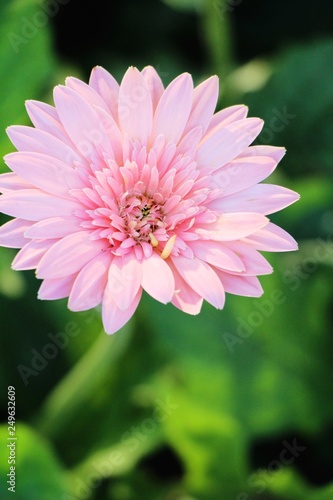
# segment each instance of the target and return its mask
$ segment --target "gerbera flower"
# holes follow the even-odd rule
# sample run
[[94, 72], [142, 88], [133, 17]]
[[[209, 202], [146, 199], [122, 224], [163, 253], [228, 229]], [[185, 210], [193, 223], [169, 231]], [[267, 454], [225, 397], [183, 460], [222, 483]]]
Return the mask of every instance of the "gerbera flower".
[[54, 88], [54, 107], [38, 101], [28, 101], [26, 107], [34, 127], [14, 126], [8, 128], [8, 135], [18, 151], [5, 156], [5, 160], [12, 172], [0, 175], [0, 210], [15, 218], [0, 228], [0, 245], [21, 249], [12, 263], [15, 270], [36, 269], [37, 278], [43, 279], [38, 298], [48, 300], [69, 297], [68, 307], [75, 312], [102, 305], [102, 316], [106, 332], [113, 333], [123, 326], [136, 310], [143, 290], [162, 303], [171, 303], [186, 313], [198, 314], [204, 299], [217, 308], [223, 308], [226, 293], [257, 297], [263, 293], [257, 275], [270, 273], [273, 269], [259, 251], [293, 251], [298, 247], [292, 237], [265, 217], [295, 202], [299, 197], [294, 191], [270, 184], [258, 184], [270, 174], [284, 154], [284, 148], [250, 145], [260, 132], [263, 122], [257, 118], [247, 118], [246, 106], [233, 106], [214, 114], [218, 95], [218, 80], [215, 75], [194, 88], [191, 76], [186, 73], [179, 76], [165, 89], [156, 71], [150, 66], [141, 72], [130, 66], [119, 85], [105, 69], [96, 66], [91, 73], [89, 85], [75, 78], [68, 78], [65, 85]]

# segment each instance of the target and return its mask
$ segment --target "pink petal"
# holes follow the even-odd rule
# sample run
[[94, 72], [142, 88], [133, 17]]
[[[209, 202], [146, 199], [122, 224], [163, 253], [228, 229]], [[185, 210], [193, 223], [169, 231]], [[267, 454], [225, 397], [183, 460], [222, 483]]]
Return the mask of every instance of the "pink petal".
[[162, 82], [158, 74], [155, 69], [151, 66], [147, 66], [141, 72], [146, 82], [151, 94], [153, 108], [154, 112], [158, 103], [164, 91], [164, 87]]
[[213, 76], [203, 82], [194, 89], [193, 96], [193, 103], [189, 118], [184, 131], [184, 135], [197, 126], [201, 126], [204, 134], [212, 118], [217, 102], [219, 89], [218, 86], [218, 76]]
[[109, 138], [103, 125], [96, 112], [90, 104], [77, 93], [69, 88], [60, 85], [54, 88], [54, 100], [59, 117], [66, 131], [73, 142], [76, 146], [79, 152], [88, 158], [94, 158], [100, 149], [104, 152], [108, 152], [111, 148]]
[[248, 147], [259, 133], [263, 125], [263, 121], [256, 118], [250, 118], [245, 120], [241, 120], [225, 127], [218, 127], [203, 138], [197, 152], [197, 160], [200, 168], [205, 168], [207, 167], [215, 169], [221, 167], [235, 158]]
[[10, 168], [18, 175], [37, 187], [49, 193], [69, 198], [69, 189], [84, 187], [84, 183], [74, 170], [63, 162], [51, 157], [40, 153], [28, 152], [15, 152], [5, 156], [5, 161]]
[[123, 133], [127, 133], [130, 138], [140, 140], [143, 144], [147, 144], [152, 128], [153, 113], [151, 96], [150, 91], [144, 78], [140, 72], [135, 67], [130, 67], [125, 74], [121, 83], [119, 94], [118, 113], [120, 126]]
[[210, 264], [223, 269], [236, 272], [246, 271], [242, 261], [235, 252], [227, 247], [222, 243], [211, 241], [206, 241], [199, 240], [187, 243], [193, 251], [196, 257]]
[[72, 144], [61, 123], [56, 109], [52, 106], [42, 102], [30, 100], [26, 101], [26, 108], [30, 118], [32, 122], [35, 127], [49, 133], [64, 142], [71, 146]]
[[109, 252], [102, 252], [95, 258], [94, 258], [85, 265], [78, 274], [73, 285], [69, 298], [68, 305], [69, 309], [73, 311], [81, 311], [93, 308], [100, 304], [103, 299], [104, 293], [108, 280], [108, 274], [111, 262], [112, 262], [112, 254]]
[[74, 282], [76, 278], [76, 274], [56, 279], [47, 279], [43, 280], [38, 292], [38, 298], [42, 300], [52, 300], [61, 299], [69, 296], [71, 290]]
[[224, 288], [227, 293], [243, 296], [252, 297], [259, 297], [263, 294], [263, 290], [259, 281], [257, 277], [253, 276], [234, 275], [226, 273], [218, 269], [214, 270], [221, 280], [223, 284]]
[[37, 221], [58, 216], [71, 216], [77, 210], [82, 209], [82, 205], [72, 200], [67, 200], [53, 196], [36, 189], [22, 189], [22, 190], [10, 192], [5, 194], [0, 197], [0, 211], [11, 216], [33, 221]]
[[236, 105], [225, 108], [214, 114], [210, 122], [207, 130], [207, 134], [209, 134], [217, 127], [226, 126], [236, 121], [242, 120], [246, 118], [248, 111], [248, 107], [243, 105]]
[[114, 300], [118, 308], [124, 311], [124, 310], [128, 309], [135, 298], [141, 286], [142, 276], [142, 263], [137, 260], [134, 254], [132, 252], [120, 257], [116, 256], [113, 260], [112, 265], [109, 270], [108, 286], [113, 295]]
[[0, 245], [4, 247], [13, 248], [20, 248], [24, 246], [29, 241], [24, 235], [26, 231], [33, 223], [29, 221], [18, 219], [14, 219], [4, 224], [0, 228]]
[[179, 274], [174, 264], [170, 260], [169, 265], [175, 278], [175, 289], [176, 289], [171, 302], [175, 307], [188, 314], [195, 315], [199, 314], [203, 302], [203, 298], [190, 287]]
[[107, 334], [113, 334], [121, 328], [127, 323], [134, 313], [138, 305], [141, 298], [142, 293], [142, 289], [139, 290], [136, 296], [129, 307], [124, 311], [118, 308], [114, 300], [112, 292], [106, 287], [103, 300], [102, 311], [102, 316], [104, 328]]
[[73, 148], [72, 148], [66, 143], [60, 140], [56, 137], [45, 131], [31, 127], [23, 126], [10, 126], [6, 131], [11, 141], [19, 151], [42, 153], [43, 155], [47, 155], [62, 161], [66, 163], [67, 165], [72, 164], [76, 161], [82, 161], [82, 159]]
[[118, 106], [119, 84], [113, 77], [110, 73], [100, 66], [93, 67], [93, 69], [90, 77], [89, 84], [103, 99], [107, 105], [114, 119], [117, 120], [118, 116]]
[[26, 237], [30, 238], [39, 239], [59, 239], [83, 229], [80, 226], [80, 220], [76, 217], [52, 217], [54, 218], [44, 219], [33, 225], [30, 224], [26, 232]]
[[247, 158], [268, 157], [272, 159], [277, 163], [282, 159], [286, 152], [285, 148], [281, 147], [255, 145], [254, 145], [247, 148], [244, 152], [239, 155], [239, 159], [243, 158]]
[[33, 188], [34, 186], [30, 184], [25, 180], [18, 176], [14, 173], [10, 172], [11, 173], [5, 173], [0, 175], [0, 193], [4, 193], [17, 190]]
[[298, 246], [297, 242], [285, 231], [281, 228], [270, 222], [262, 229], [247, 237], [244, 241], [253, 246], [258, 250], [265, 251], [281, 252], [297, 250]]
[[70, 88], [80, 95], [93, 107], [97, 106], [103, 109], [107, 112], [109, 112], [109, 109], [104, 100], [93, 88], [77, 78], [73, 77], [67, 77], [65, 81], [67, 87]]
[[194, 231], [205, 239], [211, 239], [215, 241], [227, 241], [236, 240], [240, 238], [243, 238], [257, 231], [267, 225], [268, 219], [262, 215], [255, 213], [246, 212], [242, 213], [225, 213], [219, 216], [216, 222], [207, 225], [207, 229], [199, 228]]
[[202, 135], [202, 127], [198, 127], [194, 128], [183, 137], [177, 147], [177, 154], [184, 154], [188, 155], [192, 153], [192, 150], [194, 154], [198, 144], [201, 139]]
[[191, 76], [187, 73], [184, 73], [171, 82], [164, 92], [159, 101], [155, 114], [154, 119], [152, 139], [154, 139], [162, 133], [165, 137], [167, 142], [177, 143], [182, 135], [192, 107], [193, 97], [193, 84]]
[[40, 241], [30, 240], [17, 254], [12, 264], [12, 268], [15, 270], [25, 270], [34, 269], [38, 266], [41, 259], [48, 250], [54, 244], [54, 240], [44, 240]]
[[258, 157], [254, 159], [250, 158], [239, 159], [239, 157], [213, 173], [213, 182], [217, 184], [218, 187], [223, 189], [223, 196], [227, 196], [238, 192], [244, 190], [257, 184], [270, 175], [274, 170], [276, 166], [276, 162], [268, 157]]
[[200, 295], [208, 302], [218, 309], [222, 309], [224, 305], [225, 296], [223, 287], [220, 280], [217, 275], [208, 264], [196, 258], [190, 259], [180, 256], [175, 257], [171, 256], [172, 261], [180, 275], [185, 281], [196, 293]]
[[210, 202], [210, 209], [216, 209], [223, 212], [258, 212], [267, 215], [279, 211], [293, 203], [299, 199], [299, 194], [289, 189], [274, 185], [266, 184], [259, 184], [241, 192]]
[[[243, 275], [263, 275], [272, 273], [273, 269], [266, 259], [256, 250], [248, 245], [238, 241], [236, 242], [226, 242], [225, 246], [234, 252], [238, 254], [244, 265], [246, 271], [241, 274]], [[226, 270], [228, 272], [230, 271]]]
[[67, 236], [55, 243], [45, 255], [42, 259], [37, 270], [37, 277], [42, 279], [47, 278], [60, 278], [69, 274], [73, 274], [81, 270], [90, 260], [99, 255], [109, 247], [108, 240], [89, 240], [89, 231], [82, 231], [77, 233]]
[[150, 257], [142, 261], [142, 287], [147, 293], [157, 300], [165, 304], [171, 301], [175, 288], [174, 278], [171, 270], [167, 263], [161, 257], [154, 252]]
[[117, 124], [112, 115], [106, 113], [103, 109], [96, 107], [95, 110], [103, 125], [107, 133], [108, 134], [115, 160], [120, 164], [122, 164], [123, 156], [123, 136]]

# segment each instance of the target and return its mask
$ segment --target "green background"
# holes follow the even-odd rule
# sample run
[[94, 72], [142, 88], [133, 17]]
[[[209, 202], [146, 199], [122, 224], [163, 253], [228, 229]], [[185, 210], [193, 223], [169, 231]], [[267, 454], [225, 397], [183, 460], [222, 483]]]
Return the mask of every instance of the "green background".
[[[218, 108], [237, 103], [248, 104], [251, 115], [265, 118], [265, 128], [256, 143], [285, 146], [288, 153], [270, 180], [300, 192], [301, 201], [271, 218], [299, 241], [299, 252], [267, 255], [275, 273], [261, 279], [265, 293], [259, 300], [228, 295], [224, 311], [217, 311], [206, 304], [197, 318], [144, 297], [133, 319], [117, 334], [109, 338], [103, 331], [99, 312], [70, 313], [64, 300], [53, 302], [37, 301], [38, 282], [32, 272], [14, 272], [9, 268], [16, 251], [0, 248], [0, 355], [1, 407], [0, 448], [0, 497], [27, 500], [71, 500], [76, 499], [143, 500], [328, 500], [333, 498], [333, 383], [332, 370], [333, 184], [333, 30], [330, 26], [333, 12], [328, 2], [299, 2], [251, 0], [152, 0], [80, 5], [76, 0], [39, 2], [32, 0], [1, 1], [0, 15], [1, 156], [13, 150], [4, 130], [10, 124], [29, 124], [24, 108], [24, 99], [52, 100], [52, 88], [70, 74], [87, 80], [90, 67], [101, 64], [119, 79], [129, 65], [155, 65], [166, 84], [181, 72], [191, 71], [196, 84], [214, 73], [219, 75], [221, 91]], [[7, 491], [7, 385], [16, 387], [17, 435], [16, 497]]]

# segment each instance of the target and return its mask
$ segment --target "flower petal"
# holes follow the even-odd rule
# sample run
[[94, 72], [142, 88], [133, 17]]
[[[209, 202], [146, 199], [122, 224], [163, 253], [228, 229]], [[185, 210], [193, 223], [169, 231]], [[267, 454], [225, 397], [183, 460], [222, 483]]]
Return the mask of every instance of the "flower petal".
[[47, 278], [60, 278], [70, 274], [74, 274], [84, 267], [90, 260], [99, 255], [106, 250], [109, 245], [108, 240], [89, 240], [89, 231], [82, 231], [77, 233], [67, 236], [55, 243], [45, 255], [42, 259], [37, 270], [37, 277], [42, 279]]
[[54, 218], [44, 219], [34, 224], [30, 223], [25, 234], [26, 238], [43, 239], [58, 239], [82, 230], [80, 224], [80, 220], [76, 217], [52, 217]]
[[4, 193], [17, 190], [34, 188], [34, 186], [30, 184], [24, 179], [14, 173], [10, 172], [9, 173], [5, 173], [0, 175], [0, 193]]
[[[225, 247], [236, 253], [242, 261], [244, 266], [244, 272], [240, 273], [243, 275], [263, 275], [272, 273], [273, 269], [266, 259], [256, 250], [243, 242], [237, 241], [235, 242], [224, 242]], [[225, 271], [230, 272], [229, 270], [225, 269]]]
[[272, 159], [277, 163], [282, 159], [286, 152], [286, 149], [282, 147], [268, 146], [257, 145], [253, 145], [245, 149], [245, 151], [239, 155], [239, 159], [247, 158], [251, 158], [255, 159], [259, 157], [268, 157]]
[[264, 228], [252, 234], [245, 239], [246, 243], [250, 244], [258, 250], [263, 251], [267, 251], [280, 252], [298, 250], [298, 245], [294, 238], [281, 228], [270, 222]]
[[193, 290], [200, 295], [208, 302], [218, 309], [222, 309], [224, 305], [225, 295], [223, 287], [221, 282], [214, 270], [207, 263], [195, 258], [191, 259], [180, 256], [175, 257], [171, 256], [172, 261], [181, 276], [185, 281]]
[[76, 274], [54, 279], [44, 279], [38, 291], [38, 298], [42, 300], [52, 300], [61, 299], [69, 296], [71, 290], [74, 282], [76, 278]]
[[223, 197], [239, 192], [255, 185], [263, 180], [273, 172], [276, 166], [276, 162], [272, 159], [267, 157], [259, 157], [254, 159], [250, 158], [239, 159], [239, 157], [212, 174], [213, 182], [216, 183], [218, 188], [223, 188]]
[[102, 97], [113, 117], [117, 122], [118, 116], [118, 106], [119, 84], [110, 73], [100, 66], [95, 66], [92, 71], [89, 82], [89, 85]]
[[61, 140], [49, 133], [33, 127], [23, 126], [10, 126], [6, 131], [11, 141], [19, 151], [42, 153], [43, 155], [47, 155], [62, 161], [68, 165], [72, 164], [76, 161], [82, 161], [81, 156], [71, 147], [65, 142]]
[[40, 153], [28, 152], [16, 152], [6, 155], [4, 159], [8, 166], [17, 174], [35, 186], [49, 193], [67, 198], [70, 197], [69, 190], [76, 188], [81, 188], [85, 185], [80, 177], [75, 170], [61, 161], [46, 155]]
[[289, 189], [279, 186], [267, 184], [258, 184], [239, 193], [215, 200], [210, 203], [210, 208], [214, 210], [216, 209], [223, 212], [257, 212], [266, 215], [273, 213], [282, 209], [297, 201], [300, 197], [299, 194]]
[[75, 201], [56, 197], [43, 192], [38, 189], [24, 189], [6, 193], [0, 197], [0, 210], [5, 213], [11, 216], [33, 221], [37, 221], [58, 216], [71, 216], [77, 210], [82, 208], [81, 204], [80, 204]]
[[38, 266], [41, 259], [44, 255], [54, 243], [54, 240], [40, 240], [38, 241], [34, 240], [30, 240], [17, 254], [12, 264], [12, 268], [15, 270], [27, 270], [34, 269]]
[[245, 212], [243, 213], [225, 213], [219, 216], [216, 222], [206, 225], [206, 228], [202, 227], [195, 230], [196, 233], [206, 239], [211, 239], [215, 241], [230, 241], [245, 237], [257, 231], [267, 225], [269, 221], [267, 218], [260, 214], [256, 213]]
[[237, 275], [229, 274], [218, 269], [215, 269], [216, 274], [219, 276], [226, 292], [232, 294], [243, 296], [252, 297], [259, 297], [263, 295], [263, 290], [259, 281], [257, 277], [253, 276], [249, 276]]
[[218, 84], [218, 76], [213, 76], [203, 82], [194, 89], [193, 96], [193, 103], [189, 118], [184, 131], [184, 135], [197, 126], [201, 126], [204, 134], [212, 118], [217, 102], [219, 89]]
[[247, 116], [248, 111], [248, 107], [244, 105], [235, 105], [223, 109], [218, 112], [214, 114], [207, 129], [207, 134], [209, 134], [217, 127], [226, 126], [234, 122], [245, 119]]
[[184, 73], [171, 82], [164, 92], [160, 99], [154, 116], [154, 120], [152, 138], [154, 140], [162, 133], [165, 137], [167, 142], [177, 143], [182, 135], [192, 107], [193, 97], [193, 84], [191, 76], [187, 73]]
[[135, 67], [130, 67], [125, 74], [121, 83], [119, 92], [118, 109], [119, 123], [123, 134], [127, 133], [130, 138], [140, 140], [142, 144], [146, 145], [151, 133], [153, 116], [152, 103], [150, 91], [144, 78], [140, 72]]
[[20, 248], [24, 246], [29, 240], [25, 236], [25, 232], [32, 226], [33, 222], [20, 219], [14, 219], [4, 224], [0, 228], [0, 245], [4, 247], [13, 248]]
[[80, 95], [93, 107], [97, 106], [103, 109], [107, 112], [109, 112], [109, 109], [104, 100], [93, 88], [77, 78], [73, 77], [68, 77], [65, 81], [67, 87], [70, 88]]
[[185, 280], [181, 277], [173, 263], [171, 261], [168, 263], [173, 273], [175, 281], [175, 287], [176, 289], [171, 302], [175, 307], [188, 314], [195, 315], [199, 314], [203, 302], [203, 298], [188, 285]]
[[109, 272], [108, 286], [113, 295], [114, 300], [118, 308], [124, 311], [124, 310], [128, 309], [136, 296], [141, 286], [142, 276], [142, 263], [137, 260], [134, 254], [131, 252], [123, 256], [116, 256], [113, 260]]
[[72, 146], [72, 143], [60, 121], [58, 114], [55, 108], [48, 104], [41, 102], [32, 100], [28, 100], [26, 103], [26, 108], [29, 116], [32, 122], [35, 127], [49, 133], [64, 142]]
[[158, 103], [164, 91], [164, 87], [162, 82], [158, 74], [155, 69], [151, 66], [147, 66], [141, 72], [146, 82], [151, 94], [153, 108], [154, 112]]
[[197, 159], [200, 168], [205, 168], [207, 167], [215, 169], [221, 167], [235, 158], [250, 144], [251, 144], [259, 133], [263, 125], [263, 121], [256, 118], [250, 118], [245, 120], [241, 120], [233, 123], [225, 127], [217, 127], [209, 134], [203, 138], [198, 148]]
[[69, 298], [68, 305], [69, 309], [73, 311], [81, 311], [93, 308], [100, 304], [103, 299], [104, 293], [108, 280], [108, 274], [112, 259], [112, 254], [109, 252], [103, 252], [94, 258], [85, 265], [78, 274], [73, 285]]
[[108, 136], [104, 127], [96, 112], [91, 105], [76, 92], [69, 88], [59, 85], [54, 90], [54, 100], [59, 117], [67, 133], [75, 145], [79, 152], [87, 158], [93, 159], [101, 148], [103, 152], [109, 152], [110, 148], [112, 150]]
[[102, 309], [102, 316], [104, 328], [107, 334], [113, 334], [121, 328], [127, 323], [134, 313], [138, 305], [141, 298], [142, 293], [142, 289], [140, 289], [129, 307], [124, 311], [117, 307], [112, 293], [107, 286], [105, 290], [104, 295]]
[[157, 300], [165, 304], [171, 301], [175, 290], [175, 284], [173, 275], [171, 270], [167, 263], [160, 256], [154, 253], [148, 258], [147, 258], [142, 261], [142, 287], [147, 293]]
[[193, 242], [189, 242], [188, 246], [193, 250], [194, 254], [197, 258], [217, 267], [223, 269], [236, 272], [246, 271], [243, 262], [233, 250], [227, 247], [222, 243], [211, 241], [206, 241], [198, 240]]

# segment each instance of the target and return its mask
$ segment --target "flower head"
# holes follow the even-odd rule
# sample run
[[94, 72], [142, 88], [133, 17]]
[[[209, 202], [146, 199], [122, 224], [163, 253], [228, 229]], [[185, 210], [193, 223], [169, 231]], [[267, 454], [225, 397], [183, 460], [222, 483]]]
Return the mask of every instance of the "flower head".
[[101, 305], [105, 330], [112, 334], [127, 322], [137, 308], [143, 290], [162, 303], [171, 303], [186, 313], [198, 314], [204, 299], [217, 308], [224, 308], [225, 292], [248, 296], [260, 296], [263, 291], [256, 276], [269, 273], [273, 270], [259, 251], [285, 251], [297, 249], [296, 243], [286, 232], [269, 221], [266, 216], [287, 206], [298, 199], [297, 193], [278, 186], [259, 183], [271, 173], [284, 154], [284, 148], [251, 145], [263, 126], [259, 118], [247, 118], [246, 106], [233, 106], [214, 114], [218, 93], [218, 79], [214, 76], [194, 88], [191, 76], [186, 73], [179, 76], [165, 89], [156, 71], [150, 66], [141, 72], [130, 66], [120, 85], [101, 66], [92, 70], [89, 85], [73, 77], [54, 89], [54, 107], [37, 101], [28, 101], [26, 107], [34, 127], [14, 126], [8, 128], [8, 135], [18, 151], [5, 156], [5, 160], [12, 172], [0, 175], [0, 210], [15, 218], [0, 228], [0, 245], [21, 249], [12, 263], [15, 270], [36, 269], [36, 276], [43, 280], [38, 297], [47, 300], [69, 297], [68, 307], [76, 312]]

